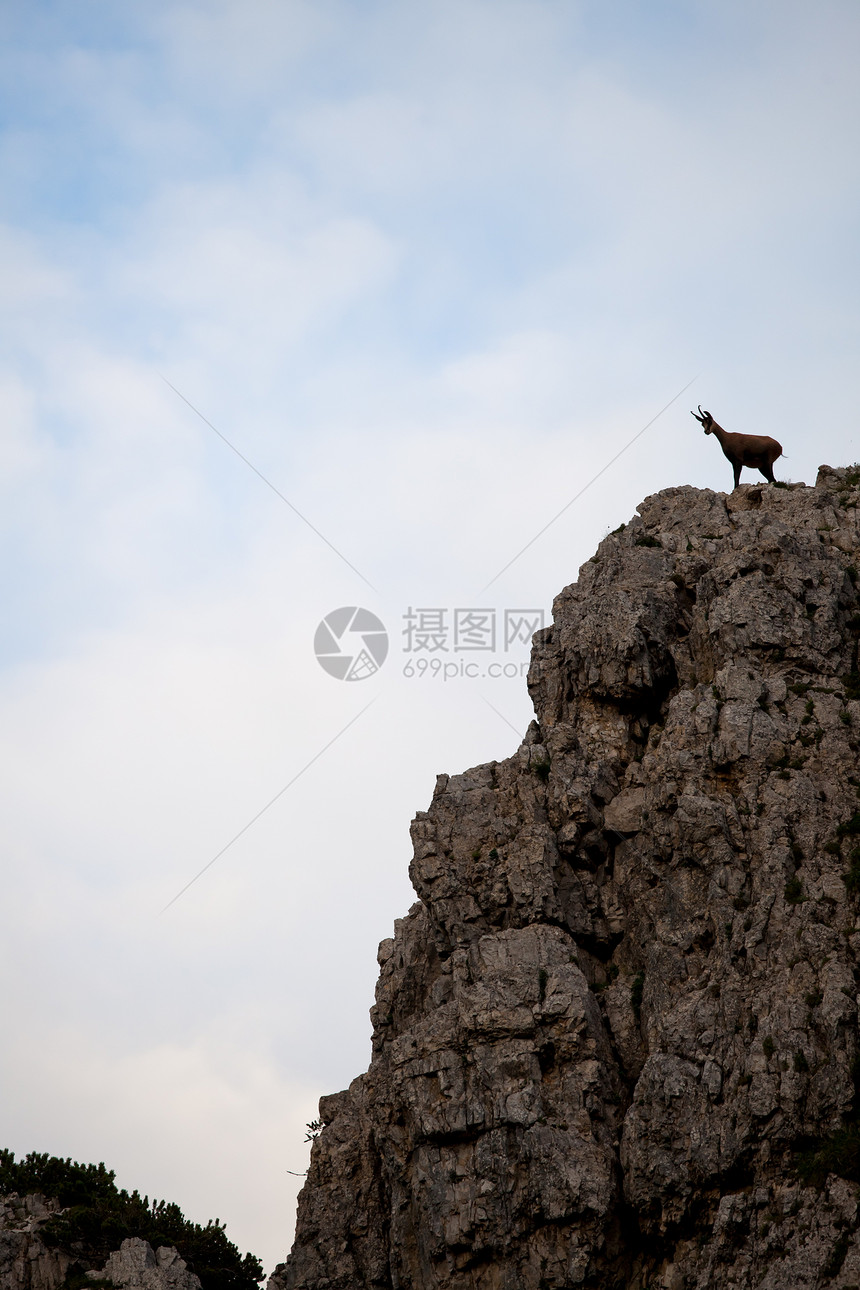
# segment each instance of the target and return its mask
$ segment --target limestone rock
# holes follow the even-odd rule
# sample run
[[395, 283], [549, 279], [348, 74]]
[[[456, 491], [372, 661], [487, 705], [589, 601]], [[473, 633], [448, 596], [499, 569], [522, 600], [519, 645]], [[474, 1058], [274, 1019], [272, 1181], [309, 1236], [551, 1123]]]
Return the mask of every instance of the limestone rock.
[[39, 1236], [39, 1227], [60, 1209], [58, 1204], [39, 1195], [20, 1196], [13, 1194], [0, 1198], [0, 1290], [57, 1290], [63, 1284], [70, 1262], [68, 1255], [47, 1246]]
[[159, 1247], [155, 1252], [148, 1242], [140, 1238], [128, 1238], [122, 1242], [120, 1249], [110, 1254], [103, 1269], [88, 1271], [87, 1276], [94, 1281], [105, 1281], [119, 1290], [201, 1290], [201, 1283], [198, 1277], [187, 1269], [185, 1262], [173, 1247]]
[[528, 683], [537, 718], [512, 758], [438, 780], [431, 805], [414, 820], [411, 876], [419, 901], [380, 948], [372, 1063], [344, 1092], [323, 1100], [292, 1253], [274, 1275], [272, 1290], [545, 1290], [573, 1286], [713, 1290], [860, 1285], [857, 1191], [860, 1163], [833, 1156], [838, 1171], [804, 1186], [796, 1153], [828, 1138], [857, 1113], [860, 842], [860, 601], [858, 595], [860, 471], [821, 468], [815, 488], [748, 485], [730, 494], [674, 487], [647, 499], [624, 530], [608, 537], [554, 604], [554, 624], [536, 635]]

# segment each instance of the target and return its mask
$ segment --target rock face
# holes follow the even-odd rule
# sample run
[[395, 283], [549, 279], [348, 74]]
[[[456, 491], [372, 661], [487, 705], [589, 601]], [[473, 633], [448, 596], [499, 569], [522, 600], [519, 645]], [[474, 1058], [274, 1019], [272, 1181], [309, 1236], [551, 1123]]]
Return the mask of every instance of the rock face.
[[[61, 1211], [60, 1203], [37, 1195], [22, 1197], [14, 1195], [0, 1198], [0, 1290], [61, 1290], [74, 1261], [69, 1254], [46, 1244], [38, 1232], [42, 1224]], [[103, 1269], [86, 1271], [86, 1279], [89, 1284], [104, 1283], [115, 1290], [202, 1290], [199, 1278], [188, 1269], [176, 1250], [170, 1247], [161, 1247], [155, 1252], [149, 1243], [139, 1238], [131, 1238], [123, 1241], [119, 1250], [110, 1254]]]
[[21, 1196], [13, 1195], [0, 1197], [0, 1290], [57, 1290], [63, 1284], [71, 1260], [66, 1253], [48, 1247], [39, 1236], [39, 1227], [59, 1210], [59, 1205], [38, 1195]]
[[420, 900], [380, 947], [372, 1064], [346, 1091], [323, 1099], [292, 1254], [273, 1276], [273, 1290], [547, 1290], [551, 1287], [802, 1290], [860, 1285], [857, 1130], [855, 1125], [860, 877], [859, 472], [822, 467], [815, 487], [743, 486], [730, 495], [675, 487], [645, 500], [631, 524], [607, 538], [554, 605], [554, 625], [536, 636], [529, 681], [537, 718], [513, 758], [438, 780], [430, 809], [414, 820], [411, 877]]

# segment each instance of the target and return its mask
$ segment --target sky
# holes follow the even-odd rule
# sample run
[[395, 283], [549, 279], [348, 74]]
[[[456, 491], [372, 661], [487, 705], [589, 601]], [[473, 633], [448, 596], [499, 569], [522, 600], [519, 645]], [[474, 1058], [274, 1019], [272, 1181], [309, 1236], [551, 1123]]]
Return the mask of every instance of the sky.
[[[365, 1071], [369, 1058], [376, 947], [413, 903], [408, 823], [428, 806], [437, 774], [512, 755], [533, 716], [524, 680], [531, 626], [550, 622], [553, 597], [648, 493], [683, 484], [728, 490], [732, 468], [690, 415], [698, 403], [730, 430], [774, 435], [784, 445], [776, 477], [813, 483], [819, 465], [860, 458], [855, 407], [860, 291], [857, 290], [860, 12], [854, 0], [2, 0], [0, 4], [0, 803], [2, 803], [0, 1146], [106, 1162], [124, 1186], [177, 1202], [189, 1218], [218, 1218], [269, 1270], [287, 1255], [317, 1101]], [[319, 623], [341, 608], [375, 615], [375, 658], [351, 681], [327, 672], [315, 655]], [[334, 614], [343, 658], [359, 658], [370, 617]]]

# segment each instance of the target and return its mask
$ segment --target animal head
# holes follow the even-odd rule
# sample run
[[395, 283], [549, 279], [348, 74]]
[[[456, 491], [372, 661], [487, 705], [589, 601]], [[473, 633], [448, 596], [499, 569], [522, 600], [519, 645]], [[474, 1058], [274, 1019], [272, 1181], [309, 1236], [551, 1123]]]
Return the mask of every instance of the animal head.
[[713, 433], [714, 420], [710, 412], [702, 410], [701, 405], [697, 405], [699, 414], [691, 411], [691, 415], [703, 425], [705, 435]]

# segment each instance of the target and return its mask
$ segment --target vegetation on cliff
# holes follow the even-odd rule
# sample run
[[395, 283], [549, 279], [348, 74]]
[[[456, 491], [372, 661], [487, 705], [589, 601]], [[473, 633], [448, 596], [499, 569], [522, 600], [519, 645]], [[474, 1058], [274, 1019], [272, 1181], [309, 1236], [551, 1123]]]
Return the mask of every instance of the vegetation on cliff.
[[64, 1208], [39, 1229], [46, 1244], [65, 1250], [82, 1269], [103, 1265], [108, 1255], [129, 1237], [140, 1237], [154, 1246], [174, 1246], [190, 1268], [199, 1277], [204, 1290], [255, 1290], [264, 1273], [259, 1260], [249, 1253], [242, 1256], [217, 1218], [203, 1226], [186, 1219], [178, 1205], [117, 1188], [114, 1173], [103, 1164], [83, 1164], [33, 1151], [17, 1162], [12, 1151], [0, 1148], [0, 1195], [37, 1193], [57, 1200]]

